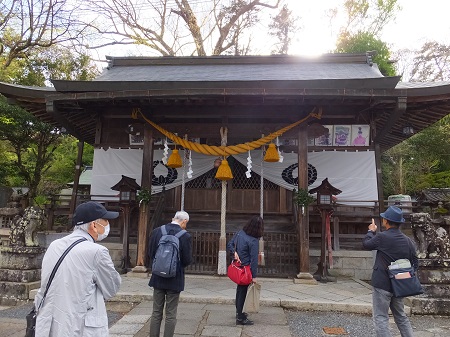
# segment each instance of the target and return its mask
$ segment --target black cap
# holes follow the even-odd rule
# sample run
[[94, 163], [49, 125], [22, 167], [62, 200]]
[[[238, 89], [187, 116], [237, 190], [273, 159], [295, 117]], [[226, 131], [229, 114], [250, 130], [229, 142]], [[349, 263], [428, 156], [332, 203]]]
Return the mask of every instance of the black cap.
[[107, 211], [105, 207], [101, 204], [93, 201], [89, 201], [79, 205], [75, 210], [72, 221], [73, 226], [81, 225], [99, 219], [114, 219], [119, 216], [119, 212]]

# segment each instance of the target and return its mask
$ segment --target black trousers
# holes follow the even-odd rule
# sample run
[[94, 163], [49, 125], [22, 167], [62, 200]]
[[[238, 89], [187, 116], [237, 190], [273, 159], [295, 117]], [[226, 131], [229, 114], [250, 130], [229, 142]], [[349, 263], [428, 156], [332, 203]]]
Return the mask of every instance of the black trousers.
[[237, 285], [236, 292], [236, 299], [235, 303], [236, 307], [236, 311], [238, 315], [238, 318], [242, 319], [245, 318], [242, 313], [247, 292], [249, 285]]

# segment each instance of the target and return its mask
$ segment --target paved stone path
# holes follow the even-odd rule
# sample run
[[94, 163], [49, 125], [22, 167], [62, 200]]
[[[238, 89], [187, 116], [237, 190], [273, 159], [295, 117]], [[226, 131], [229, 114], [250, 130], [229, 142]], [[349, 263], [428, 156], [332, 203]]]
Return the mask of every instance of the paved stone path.
[[[251, 319], [255, 321], [255, 326], [236, 326], [234, 301], [235, 286], [227, 277], [188, 275], [186, 279], [186, 288], [181, 297], [177, 316], [178, 320], [174, 337], [314, 337], [331, 336], [322, 332], [325, 319], [333, 319], [337, 326], [347, 320], [354, 330], [360, 329], [362, 334], [346, 335], [353, 337], [371, 337], [373, 332], [370, 328], [371, 298], [371, 286], [358, 280], [347, 278], [341, 278], [336, 282], [314, 284], [295, 284], [292, 279], [259, 279], [262, 285], [260, 312], [251, 314]], [[152, 310], [152, 290], [148, 286], [148, 278], [139, 278], [123, 275], [120, 291], [111, 301], [107, 302], [111, 337], [125, 336], [148, 337], [149, 327]], [[23, 337], [25, 333], [25, 315], [30, 311], [31, 303], [18, 307], [0, 307], [0, 337]], [[411, 316], [416, 337], [436, 337], [450, 336], [450, 318], [429, 316]], [[400, 337], [392, 319], [391, 324], [394, 337]], [[345, 319], [338, 315], [349, 315]], [[304, 324], [301, 329], [298, 324]]]

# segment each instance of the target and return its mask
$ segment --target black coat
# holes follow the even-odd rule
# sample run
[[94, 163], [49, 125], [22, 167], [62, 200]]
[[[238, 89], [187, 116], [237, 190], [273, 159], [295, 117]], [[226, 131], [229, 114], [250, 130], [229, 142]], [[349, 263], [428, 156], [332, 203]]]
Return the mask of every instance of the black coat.
[[[187, 232], [179, 238], [180, 246], [180, 264], [175, 277], [171, 278], [166, 278], [151, 274], [152, 275], [148, 285], [154, 288], [174, 291], [179, 292], [183, 291], [185, 286], [185, 275], [184, 268], [191, 264], [193, 260], [192, 255], [192, 239], [190, 234]], [[158, 244], [162, 235], [161, 226], [152, 231], [150, 239], [148, 254], [151, 262], [155, 256]], [[166, 224], [166, 229], [168, 234], [174, 235], [183, 229], [178, 224], [174, 223]]]
[[389, 278], [388, 271], [388, 267], [390, 263], [398, 259], [408, 259], [416, 271], [418, 268], [418, 258], [417, 258], [415, 245], [412, 240], [402, 233], [400, 229], [396, 228], [390, 228], [390, 229], [376, 234], [370, 231], [366, 235], [363, 242], [364, 248], [368, 250], [377, 250], [375, 264], [374, 262], [372, 277], [372, 286], [374, 287], [383, 289], [392, 293], [392, 289]]

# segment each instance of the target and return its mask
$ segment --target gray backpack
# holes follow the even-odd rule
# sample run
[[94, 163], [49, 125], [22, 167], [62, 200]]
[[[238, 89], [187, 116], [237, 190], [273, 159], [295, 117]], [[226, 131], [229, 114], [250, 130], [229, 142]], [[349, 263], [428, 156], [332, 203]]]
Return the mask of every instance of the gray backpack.
[[177, 272], [178, 265], [180, 260], [179, 247], [179, 238], [187, 231], [183, 229], [174, 235], [167, 234], [166, 225], [161, 226], [162, 237], [160, 238], [152, 265], [152, 274], [167, 278], [175, 277]]

